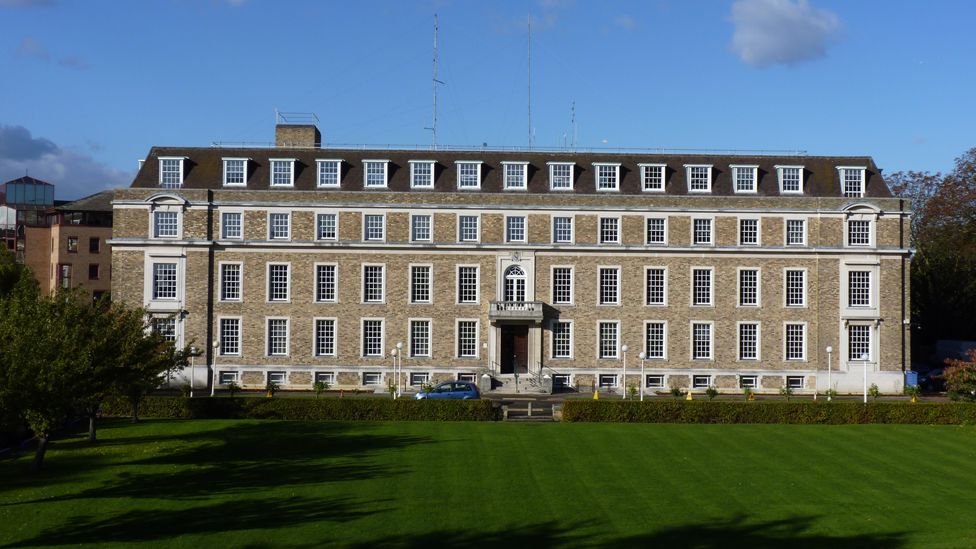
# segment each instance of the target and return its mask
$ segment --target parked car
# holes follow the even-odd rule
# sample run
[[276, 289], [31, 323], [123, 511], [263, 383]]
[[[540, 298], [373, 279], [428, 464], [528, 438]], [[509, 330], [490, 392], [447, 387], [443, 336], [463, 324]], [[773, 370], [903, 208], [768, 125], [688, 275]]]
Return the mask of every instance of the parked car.
[[415, 399], [458, 399], [467, 400], [480, 398], [480, 393], [475, 383], [450, 381], [441, 383], [436, 386], [428, 392], [422, 391], [416, 394]]
[[935, 368], [921, 375], [918, 381], [919, 385], [924, 391], [937, 392], [941, 392], [946, 390], [946, 381], [944, 377], [944, 372], [943, 368]]

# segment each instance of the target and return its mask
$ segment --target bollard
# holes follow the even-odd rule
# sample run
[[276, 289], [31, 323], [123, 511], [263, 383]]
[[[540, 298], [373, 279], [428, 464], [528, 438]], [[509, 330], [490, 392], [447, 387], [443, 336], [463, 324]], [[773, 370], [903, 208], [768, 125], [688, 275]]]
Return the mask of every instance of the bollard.
[[529, 401], [528, 404], [527, 413], [527, 417], [532, 417], [532, 401]]

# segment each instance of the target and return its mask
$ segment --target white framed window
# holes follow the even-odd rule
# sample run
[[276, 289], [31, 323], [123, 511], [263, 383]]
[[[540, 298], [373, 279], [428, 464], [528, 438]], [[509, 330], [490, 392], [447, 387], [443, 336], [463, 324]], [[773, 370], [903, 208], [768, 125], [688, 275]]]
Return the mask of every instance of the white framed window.
[[246, 186], [247, 164], [249, 159], [245, 158], [222, 158], [223, 168], [223, 185], [228, 187], [235, 186]]
[[228, 385], [231, 383], [240, 383], [240, 373], [235, 371], [219, 371], [219, 385]]
[[409, 352], [411, 357], [431, 357], [431, 351], [430, 345], [431, 339], [431, 319], [412, 319], [409, 321], [410, 329], [409, 341], [410, 345]]
[[267, 298], [268, 302], [286, 302], [290, 301], [290, 264], [286, 263], [267, 263], [267, 270], [268, 291]]
[[283, 371], [269, 371], [267, 374], [267, 378], [268, 382], [278, 384], [285, 384], [287, 381], [287, 373]]
[[620, 218], [616, 217], [599, 217], [599, 229], [598, 242], [601, 244], [620, 244]]
[[363, 357], [384, 357], [384, 319], [364, 318], [361, 325], [362, 342], [361, 351]]
[[866, 355], [868, 362], [872, 361], [872, 326], [868, 324], [850, 324], [848, 327], [848, 360], [851, 362], [863, 362]]
[[645, 377], [645, 388], [660, 389], [665, 387], [665, 376], [661, 374], [647, 374]]
[[806, 358], [806, 325], [802, 323], [786, 323], [784, 327], [784, 345], [785, 349], [784, 356], [785, 360], [790, 361], [804, 361]]
[[598, 271], [599, 305], [619, 305], [620, 291], [619, 292], [620, 274], [620, 267], [600, 267]]
[[753, 268], [738, 268], [738, 306], [743, 307], [758, 307], [760, 304], [760, 273], [759, 269]]
[[503, 186], [504, 190], [527, 190], [527, 180], [528, 162], [516, 162], [502, 161], [503, 173]]
[[713, 360], [713, 322], [691, 322], [691, 356], [692, 360]]
[[803, 269], [787, 269], [784, 271], [785, 307], [806, 307], [806, 271]]
[[151, 327], [153, 332], [162, 336], [165, 341], [176, 343], [177, 339], [177, 335], [176, 320], [174, 316], [167, 316], [163, 317], [156, 317], [152, 319]]
[[152, 300], [176, 300], [178, 293], [178, 286], [177, 263], [163, 262], [156, 262], [152, 264]]
[[712, 165], [689, 164], [685, 165], [687, 177], [689, 193], [708, 193], [712, 192]]
[[341, 186], [341, 166], [343, 161], [340, 159], [316, 159], [317, 173], [317, 188], [337, 188]]
[[331, 386], [335, 385], [337, 381], [337, 376], [336, 372], [315, 372], [314, 379], [315, 382], [319, 382], [326, 383]]
[[743, 361], [759, 361], [760, 337], [760, 324], [757, 322], [738, 322], [738, 360]]
[[338, 213], [318, 213], [316, 216], [316, 240], [337, 240], [338, 236]]
[[694, 218], [692, 221], [692, 243], [695, 245], [713, 245], [713, 219], [709, 218]]
[[434, 181], [435, 161], [425, 160], [409, 160], [410, 170], [410, 174], [411, 188], [416, 189], [430, 189], [434, 188]]
[[314, 330], [315, 344], [314, 348], [315, 356], [336, 356], [336, 338], [337, 334], [336, 327], [336, 319], [332, 318], [316, 318], [314, 321]]
[[732, 171], [733, 189], [735, 193], [753, 194], [757, 192], [757, 177], [758, 165], [729, 165]]
[[758, 388], [758, 376], [754, 375], [739, 375], [739, 387], [743, 389], [754, 389]]
[[598, 380], [601, 389], [612, 389], [617, 387], [617, 374], [600, 374]]
[[431, 303], [432, 295], [431, 287], [432, 281], [432, 265], [410, 265], [410, 303]]
[[620, 163], [593, 163], [595, 177], [596, 191], [612, 192], [619, 190], [619, 179]]
[[458, 240], [461, 242], [478, 242], [480, 239], [480, 218], [476, 215], [458, 215]]
[[552, 300], [553, 304], [573, 304], [573, 267], [554, 267], [552, 269]]
[[645, 267], [645, 304], [649, 306], [667, 306], [667, 267]]
[[705, 389], [711, 386], [711, 375], [693, 375], [692, 383], [692, 387], [696, 389]]
[[573, 236], [573, 216], [552, 216], [553, 242], [556, 243], [572, 243], [574, 239]]
[[598, 359], [617, 359], [619, 356], [619, 321], [598, 321]]
[[647, 359], [658, 360], [663, 360], [667, 358], [667, 323], [663, 321], [645, 321], [645, 355]]
[[270, 212], [268, 216], [269, 240], [290, 240], [290, 223], [291, 217], [290, 213], [284, 212]]
[[242, 269], [243, 267], [241, 263], [227, 263], [221, 262], [219, 266], [220, 276], [220, 301], [241, 301], [242, 297]]
[[478, 320], [464, 320], [457, 320], [456, 327], [457, 340], [456, 345], [457, 358], [478, 358]]
[[786, 246], [805, 246], [807, 233], [806, 228], [806, 219], [785, 219], [785, 242]]
[[241, 356], [241, 318], [237, 317], [221, 317], [219, 320], [219, 352], [220, 356]]
[[475, 190], [480, 189], [481, 183], [481, 161], [458, 161], [455, 163], [457, 172], [457, 186], [458, 190]]
[[221, 238], [226, 239], [241, 239], [243, 235], [243, 212], [221, 212]]
[[739, 232], [739, 246], [758, 246], [760, 242], [760, 220], [757, 218], [738, 218]]
[[512, 265], [505, 270], [504, 281], [504, 301], [513, 302], [524, 302], [526, 297], [526, 275], [523, 269], [518, 265]]
[[385, 214], [363, 214], [363, 241], [385, 241]]
[[365, 264], [362, 267], [362, 303], [383, 303], [385, 299], [385, 265]]
[[663, 192], [665, 189], [666, 164], [639, 164], [642, 186], [642, 191], [647, 192]]
[[457, 268], [457, 303], [462, 304], [479, 302], [479, 266], [459, 265]]
[[362, 384], [365, 386], [377, 386], [382, 384], [383, 374], [379, 372], [364, 372], [362, 375]]
[[777, 171], [779, 186], [780, 194], [803, 194], [803, 178], [804, 166], [780, 166], [778, 165], [774, 167]]
[[526, 216], [506, 216], [506, 242], [526, 242]]
[[364, 188], [383, 188], [387, 187], [387, 180], [389, 160], [363, 160], [364, 184]]
[[557, 191], [569, 191], [573, 189], [574, 185], [574, 176], [575, 164], [564, 162], [548, 162], [549, 171], [550, 189]]
[[178, 188], [182, 187], [183, 181], [183, 164], [186, 157], [159, 157], [159, 186], [162, 188]]
[[316, 278], [315, 283], [315, 302], [324, 303], [333, 303], [337, 301], [337, 296], [338, 274], [337, 264], [316, 264], [315, 267]]
[[646, 227], [646, 243], [649, 245], [667, 245], [667, 222], [666, 218], [656, 217], [649, 217], [645, 219]]
[[153, 212], [153, 238], [178, 238], [180, 233], [180, 212], [169, 210], [157, 210]]
[[273, 356], [288, 356], [289, 352], [289, 319], [285, 318], [266, 318], [266, 355], [270, 357]]
[[551, 322], [551, 332], [552, 336], [551, 349], [551, 358], [572, 358], [573, 341], [572, 320], [555, 320]]
[[871, 271], [867, 270], [852, 270], [848, 272], [848, 302], [849, 307], [871, 307], [872, 303], [871, 295], [872, 297]]
[[415, 372], [411, 372], [409, 378], [409, 384], [414, 387], [419, 387], [430, 382], [430, 374], [426, 372], [420, 373]]
[[847, 222], [847, 245], [853, 247], [868, 247], [872, 246], [873, 238], [872, 221], [865, 219], [849, 219]]
[[289, 187], [294, 186], [294, 167], [295, 159], [269, 159], [271, 174], [271, 187]]
[[432, 216], [429, 214], [416, 214], [411, 216], [411, 240], [415, 242], [430, 242], [432, 239]]
[[786, 386], [791, 389], [804, 389], [804, 376], [786, 376]]
[[692, 306], [713, 306], [713, 285], [714, 281], [713, 272], [714, 268], [692, 268]]
[[863, 197], [865, 192], [865, 177], [866, 167], [853, 167], [837, 166], [842, 187], [842, 193], [844, 197], [853, 198]]

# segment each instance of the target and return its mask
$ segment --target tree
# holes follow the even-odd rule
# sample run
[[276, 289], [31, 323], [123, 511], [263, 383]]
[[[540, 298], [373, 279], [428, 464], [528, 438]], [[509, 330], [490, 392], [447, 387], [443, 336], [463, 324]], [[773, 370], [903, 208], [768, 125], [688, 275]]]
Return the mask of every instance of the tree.
[[971, 400], [976, 400], [976, 350], [971, 349], [967, 352], [968, 360], [962, 360], [949, 358], [945, 361], [948, 366], [944, 370], [944, 375], [946, 382], [946, 388], [950, 395], [954, 395]]

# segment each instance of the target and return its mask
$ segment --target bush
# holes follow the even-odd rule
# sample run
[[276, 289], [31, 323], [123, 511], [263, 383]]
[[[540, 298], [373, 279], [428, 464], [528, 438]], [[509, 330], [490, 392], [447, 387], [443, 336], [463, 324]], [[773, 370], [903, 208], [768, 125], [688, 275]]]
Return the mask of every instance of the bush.
[[706, 401], [656, 400], [643, 402], [608, 400], [572, 400], [565, 401], [563, 408], [563, 420], [574, 422], [687, 423], [705, 423], [864, 424], [876, 423], [899, 424], [976, 424], [976, 405], [965, 403], [911, 403], [878, 401], [866, 405], [858, 402], [764, 401]]
[[869, 388], [868, 390], [868, 394], [875, 400], [881, 395], [879, 387], [875, 384], [872, 383]]
[[705, 393], [709, 400], [712, 400], [717, 397], [719, 393], [717, 389], [711, 386], [706, 389]]

